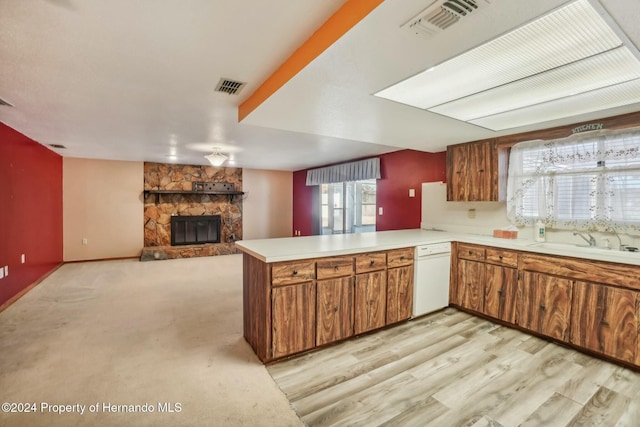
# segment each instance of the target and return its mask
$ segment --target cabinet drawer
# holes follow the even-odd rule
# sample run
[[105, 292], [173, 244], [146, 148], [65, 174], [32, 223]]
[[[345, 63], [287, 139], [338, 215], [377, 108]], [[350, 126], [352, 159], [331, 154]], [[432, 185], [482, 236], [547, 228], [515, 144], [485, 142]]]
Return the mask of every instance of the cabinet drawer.
[[485, 257], [485, 248], [480, 246], [473, 245], [460, 243], [458, 244], [457, 255], [458, 258], [473, 260], [484, 261]]
[[304, 282], [315, 279], [315, 260], [303, 260], [299, 261], [275, 263], [272, 266], [272, 285], [284, 285]]
[[391, 250], [387, 252], [387, 264], [388, 268], [392, 268], [397, 267], [409, 265], [413, 264], [414, 252], [414, 248], [403, 248], [401, 249]]
[[517, 252], [514, 252], [506, 250], [487, 248], [486, 251], [486, 262], [488, 263], [502, 265], [512, 267], [517, 267], [518, 257]]
[[318, 280], [338, 277], [349, 276], [354, 273], [354, 258], [350, 256], [348, 257], [336, 257], [322, 258], [317, 260], [317, 278]]
[[356, 269], [356, 274], [365, 272], [381, 270], [386, 268], [386, 253], [382, 252], [376, 252], [374, 253], [362, 254], [356, 255], [355, 259]]
[[581, 259], [557, 256], [538, 255], [527, 253], [523, 253], [520, 258], [521, 266], [522, 270], [539, 272], [587, 282], [613, 285], [625, 288], [630, 288], [636, 290], [640, 290], [640, 267], [632, 265], [593, 260]]

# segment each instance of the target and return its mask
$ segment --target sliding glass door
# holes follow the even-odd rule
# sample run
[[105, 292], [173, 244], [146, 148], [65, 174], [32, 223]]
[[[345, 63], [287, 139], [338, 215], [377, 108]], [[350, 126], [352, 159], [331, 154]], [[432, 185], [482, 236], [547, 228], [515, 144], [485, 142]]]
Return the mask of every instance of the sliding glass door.
[[320, 202], [321, 234], [331, 234], [354, 233], [369, 231], [375, 231], [376, 207], [376, 179], [360, 181], [325, 184], [320, 185]]

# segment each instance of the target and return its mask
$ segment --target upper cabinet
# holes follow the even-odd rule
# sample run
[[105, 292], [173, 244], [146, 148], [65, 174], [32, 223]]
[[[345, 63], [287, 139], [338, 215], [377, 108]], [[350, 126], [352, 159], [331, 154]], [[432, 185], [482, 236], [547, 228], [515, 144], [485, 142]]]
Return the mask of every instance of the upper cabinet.
[[455, 145], [447, 147], [447, 201], [501, 201], [506, 199], [506, 176], [508, 161], [508, 148], [501, 148], [494, 139]]
[[517, 143], [525, 141], [563, 138], [571, 135], [575, 128], [579, 129], [585, 125], [596, 124], [605, 129], [612, 130], [640, 126], [640, 111], [627, 114], [544, 129], [497, 137], [489, 139], [449, 146], [447, 148], [446, 176], [447, 182], [447, 201], [506, 201], [506, 195], [509, 154], [510, 148]]

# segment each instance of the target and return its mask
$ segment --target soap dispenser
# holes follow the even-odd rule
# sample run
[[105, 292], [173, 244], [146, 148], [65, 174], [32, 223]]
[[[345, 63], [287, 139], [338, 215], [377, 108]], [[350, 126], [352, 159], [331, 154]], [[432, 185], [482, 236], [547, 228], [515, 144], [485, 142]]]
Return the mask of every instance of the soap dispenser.
[[534, 227], [534, 237], [535, 241], [540, 242], [544, 242], [546, 237], [545, 224], [539, 219], [538, 219]]

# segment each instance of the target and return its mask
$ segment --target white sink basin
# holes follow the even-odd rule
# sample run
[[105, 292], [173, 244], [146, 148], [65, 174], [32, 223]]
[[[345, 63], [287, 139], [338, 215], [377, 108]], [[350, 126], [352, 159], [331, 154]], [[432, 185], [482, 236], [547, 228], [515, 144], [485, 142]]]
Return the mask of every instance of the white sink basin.
[[582, 254], [599, 253], [607, 255], [611, 257], [616, 257], [625, 258], [629, 257], [634, 258], [639, 256], [640, 252], [618, 251], [620, 250], [601, 247], [595, 247], [579, 244], [574, 244], [550, 242], [541, 242], [528, 245], [532, 248], [539, 248], [542, 250], [546, 250], [562, 255]]

